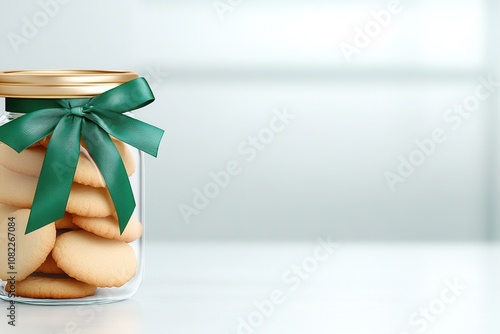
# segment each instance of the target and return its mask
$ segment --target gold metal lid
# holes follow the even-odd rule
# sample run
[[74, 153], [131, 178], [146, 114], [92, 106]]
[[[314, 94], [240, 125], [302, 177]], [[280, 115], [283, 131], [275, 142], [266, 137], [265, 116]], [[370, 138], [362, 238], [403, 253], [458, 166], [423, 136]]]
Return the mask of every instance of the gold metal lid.
[[12, 71], [0, 72], [0, 97], [21, 98], [80, 98], [96, 96], [121, 84], [137, 78], [137, 73], [126, 71], [79, 70], [20, 70], [18, 71]]

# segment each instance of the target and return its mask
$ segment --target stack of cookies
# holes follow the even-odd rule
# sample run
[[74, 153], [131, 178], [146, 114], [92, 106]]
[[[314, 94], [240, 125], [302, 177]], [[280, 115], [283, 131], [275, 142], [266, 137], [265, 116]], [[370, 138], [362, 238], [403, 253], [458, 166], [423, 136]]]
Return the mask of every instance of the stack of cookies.
[[[66, 209], [66, 213], [63, 218], [31, 233], [25, 234], [31, 207], [49, 139], [45, 139], [19, 154], [4, 144], [0, 142], [0, 279], [7, 282], [6, 291], [21, 297], [51, 299], [81, 298], [94, 295], [97, 288], [122, 287], [135, 276], [138, 266], [138, 260], [130, 243], [142, 236], [143, 226], [136, 217], [132, 217], [121, 236], [113, 204], [103, 178], [97, 167], [83, 146], [81, 151], [73, 185]], [[134, 157], [127, 146], [118, 140], [113, 139], [130, 177], [136, 169]], [[53, 166], [60, 171], [62, 178], [67, 172], [63, 166]], [[16, 237], [11, 234], [14, 228]]]

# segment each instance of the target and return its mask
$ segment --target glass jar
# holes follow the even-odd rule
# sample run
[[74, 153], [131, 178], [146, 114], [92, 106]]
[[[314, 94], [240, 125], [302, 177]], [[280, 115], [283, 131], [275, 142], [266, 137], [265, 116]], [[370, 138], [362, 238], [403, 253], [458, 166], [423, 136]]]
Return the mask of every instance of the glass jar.
[[[144, 226], [145, 220], [143, 152], [108, 133], [108, 139], [83, 133], [91, 128], [81, 124], [81, 136], [66, 124], [66, 130], [78, 136], [76, 144], [78, 164], [74, 172], [69, 161], [71, 154], [65, 151], [72, 140], [57, 134], [61, 121], [49, 134], [24, 149], [14, 149], [4, 140], [0, 140], [0, 149], [0, 298], [11, 303], [48, 304], [57, 305], [105, 303], [128, 299], [137, 292], [141, 283], [144, 269]], [[62, 118], [83, 124], [79, 120], [87, 112], [103, 108], [104, 103], [95, 107], [88, 107], [90, 99], [107, 94], [108, 100], [125, 99], [127, 95], [137, 98], [137, 90], [119, 94], [113, 92], [138, 78], [136, 73], [122, 71], [13, 71], [0, 73], [0, 97], [6, 97], [6, 113], [0, 117], [0, 139], [2, 128], [37, 112], [40, 121], [27, 122], [32, 130], [15, 130], [13, 142], [40, 133], [39, 128], [44, 121], [62, 112]], [[37, 219], [49, 219], [53, 211], [51, 201], [62, 192], [69, 176], [70, 190], [64, 215], [35, 227], [29, 225]], [[114, 167], [105, 174], [102, 164], [109, 164], [114, 156], [102, 148], [105, 144], [122, 159], [126, 180], [117, 178]], [[136, 204], [133, 208], [129, 201], [125, 206], [122, 191], [128, 180]], [[122, 101], [120, 107], [130, 104], [130, 111], [153, 101], [152, 94], [148, 101], [134, 106], [135, 101]], [[118, 213], [125, 208], [133, 212], [131, 220], [124, 221], [123, 217], [131, 217]], [[45, 181], [52, 172], [53, 181], [61, 182], [56, 186]], [[121, 234], [118, 215], [127, 225]], [[134, 115], [129, 111], [118, 111], [135, 121]], [[118, 125], [106, 120], [111, 131]], [[113, 177], [114, 191], [107, 186]], [[114, 144], [116, 151], [109, 147], [109, 143]], [[47, 154], [52, 149], [56, 157]], [[42, 214], [43, 218], [37, 217], [35, 211]], [[101, 155], [99, 160], [92, 157]]]

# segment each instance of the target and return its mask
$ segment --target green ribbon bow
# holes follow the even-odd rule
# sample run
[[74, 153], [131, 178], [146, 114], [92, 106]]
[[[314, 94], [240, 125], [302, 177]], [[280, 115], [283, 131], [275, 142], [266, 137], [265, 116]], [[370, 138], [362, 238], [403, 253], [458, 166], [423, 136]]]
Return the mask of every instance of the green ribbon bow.
[[158, 128], [122, 114], [143, 107], [153, 102], [155, 98], [145, 78], [136, 78], [91, 99], [30, 99], [6, 98], [6, 111], [26, 114], [0, 127], [0, 140], [19, 153], [52, 133], [40, 175], [26, 231], [27, 234], [55, 221], [64, 216], [80, 153], [80, 141], [82, 137], [89, 152], [103, 176], [115, 207], [119, 224], [120, 234], [124, 231], [136, 206], [135, 200], [126, 170], [120, 155], [111, 139], [110, 135], [155, 157], [164, 131]]

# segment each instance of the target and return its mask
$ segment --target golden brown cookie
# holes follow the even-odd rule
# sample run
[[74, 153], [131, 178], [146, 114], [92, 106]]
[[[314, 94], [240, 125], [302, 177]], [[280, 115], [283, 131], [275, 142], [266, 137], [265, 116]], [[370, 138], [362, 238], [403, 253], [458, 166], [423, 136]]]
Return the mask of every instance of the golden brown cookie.
[[[7, 205], [2, 203], [0, 203], [0, 218], [2, 218], [2, 219], [6, 216], [15, 211], [20, 210], [20, 208], [12, 206]], [[2, 222], [4, 221], [0, 221], [0, 224], [4, 223]], [[0, 225], [0, 227], [3, 227], [3, 225]]]
[[91, 285], [99, 287], [118, 287], [122, 286], [135, 276], [138, 266], [138, 262], [136, 256], [132, 247], [126, 242], [103, 238], [83, 230], [78, 231], [71, 231], [63, 234], [58, 237], [52, 253], [54, 259], [59, 267], [71, 277]]
[[47, 257], [45, 261], [35, 272], [37, 273], [52, 274], [65, 274], [63, 270], [58, 267], [54, 260], [51, 252]]
[[23, 280], [41, 266], [54, 246], [56, 238], [56, 233], [55, 224], [53, 223], [28, 234], [25, 233], [30, 212], [28, 209], [17, 209], [0, 204], [0, 278], [3, 280], [11, 279], [11, 275], [17, 280]]
[[[17, 173], [30, 176], [39, 177], [42, 166], [47, 149], [43, 146], [38, 146], [29, 148], [18, 154], [15, 150], [4, 144], [0, 144], [0, 164], [6, 168]], [[95, 187], [105, 187], [105, 182], [102, 175], [93, 161], [85, 154], [81, 151], [74, 178], [74, 181], [78, 183]]]
[[48, 146], [48, 144], [50, 140], [52, 135], [48, 135], [48, 136], [44, 138], [37, 142], [40, 145], [44, 146], [46, 149]]
[[[73, 183], [66, 210], [68, 212], [82, 216], [99, 217], [106, 217], [111, 215], [115, 212], [113, 204], [107, 188], [95, 188], [82, 185], [77, 183]], [[38, 182], [38, 178], [13, 172], [5, 168], [0, 166], [0, 183], [1, 187], [0, 196], [0, 203], [4, 203], [10, 205], [22, 208], [31, 208], [36, 188]]]
[[26, 278], [25, 280], [16, 282], [14, 287], [10, 281], [7, 285], [5, 290], [9, 291], [13, 291], [16, 296], [28, 298], [47, 299], [66, 299], [81, 298], [94, 295], [96, 291], [96, 287], [92, 286], [69, 277], [63, 277], [43, 275], [36, 275], [36, 274]]
[[143, 230], [143, 226], [139, 220], [134, 216], [132, 216], [123, 234], [121, 236], [117, 218], [113, 216], [102, 218], [94, 218], [77, 216], [73, 216], [73, 223], [77, 226], [89, 232], [105, 238], [128, 242], [132, 242], [142, 236]]
[[68, 200], [66, 211], [80, 216], [101, 217], [106, 217], [115, 213], [114, 205], [107, 189], [108, 188], [95, 188], [74, 183]]
[[64, 217], [56, 221], [55, 224], [57, 230], [67, 229], [72, 230], [77, 230], [81, 228], [74, 224], [73, 224], [72, 220], [72, 216], [71, 214], [66, 212]]

